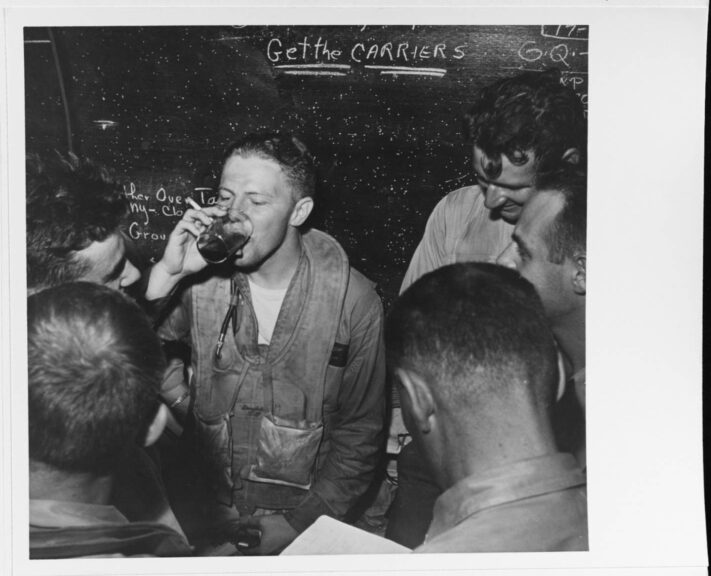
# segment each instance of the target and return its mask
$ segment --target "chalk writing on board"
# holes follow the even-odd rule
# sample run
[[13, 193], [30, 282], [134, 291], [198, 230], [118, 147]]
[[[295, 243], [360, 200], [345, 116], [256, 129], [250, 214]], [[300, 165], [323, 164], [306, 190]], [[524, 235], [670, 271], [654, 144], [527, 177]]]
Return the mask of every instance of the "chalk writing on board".
[[[172, 225], [181, 218], [188, 207], [183, 195], [171, 192], [163, 186], [154, 191], [140, 193], [135, 182], [130, 182], [124, 186], [124, 194], [129, 203], [129, 220], [127, 232], [130, 238], [134, 240], [166, 241], [168, 232], [152, 228], [152, 220], [162, 221], [168, 219]], [[213, 205], [217, 201], [212, 188], [202, 187], [195, 187], [192, 195], [197, 202], [203, 206]]]
[[541, 25], [541, 36], [548, 38], [552, 38], [568, 40], [579, 40], [588, 41], [588, 26], [574, 25]]
[[567, 43], [557, 43], [551, 47], [539, 45], [535, 40], [530, 40], [525, 42], [519, 47], [518, 54], [519, 58], [527, 62], [549, 61], [557, 65], [561, 64], [568, 68], [572, 67], [572, 59], [577, 56], [586, 56], [589, 52], [570, 47]]
[[365, 65], [364, 68], [379, 71], [380, 75], [397, 75], [401, 74], [408, 75], [416, 75], [440, 77], [444, 76], [447, 72], [446, 69], [440, 68], [412, 67], [392, 66], [370, 65]]
[[275, 64], [298, 61], [303, 64], [316, 63], [337, 63], [344, 60], [356, 63], [362, 63], [376, 60], [403, 63], [419, 60], [436, 60], [445, 61], [450, 58], [460, 60], [466, 56], [465, 44], [452, 46], [445, 42], [426, 44], [418, 44], [405, 41], [376, 43], [356, 42], [346, 47], [336, 46], [319, 36], [315, 39], [304, 36], [301, 40], [290, 42], [283, 41], [279, 38], [271, 38], [266, 44], [266, 56], [269, 61]]

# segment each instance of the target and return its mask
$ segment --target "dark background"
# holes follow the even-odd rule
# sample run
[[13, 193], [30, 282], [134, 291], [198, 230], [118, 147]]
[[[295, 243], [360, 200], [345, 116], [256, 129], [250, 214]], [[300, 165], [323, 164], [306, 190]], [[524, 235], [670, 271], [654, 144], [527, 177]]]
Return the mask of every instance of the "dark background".
[[[318, 160], [321, 183], [313, 224], [336, 237], [348, 253], [353, 265], [377, 283], [386, 308], [397, 294], [402, 277], [432, 208], [445, 193], [471, 183], [468, 148], [463, 139], [462, 119], [479, 88], [518, 70], [555, 66], [563, 72], [562, 81], [573, 87], [587, 106], [587, 26], [212, 26], [208, 27], [131, 27], [25, 28], [26, 135], [28, 152], [71, 149], [109, 165], [123, 181], [133, 209], [127, 231], [136, 241], [144, 267], [161, 254], [167, 235], [185, 210], [184, 196], [191, 196], [202, 204], [209, 203], [220, 169], [219, 160], [228, 143], [252, 131], [285, 130], [298, 134]], [[398, 75], [379, 69], [366, 66], [400, 66]], [[425, 67], [429, 75], [404, 73]]]

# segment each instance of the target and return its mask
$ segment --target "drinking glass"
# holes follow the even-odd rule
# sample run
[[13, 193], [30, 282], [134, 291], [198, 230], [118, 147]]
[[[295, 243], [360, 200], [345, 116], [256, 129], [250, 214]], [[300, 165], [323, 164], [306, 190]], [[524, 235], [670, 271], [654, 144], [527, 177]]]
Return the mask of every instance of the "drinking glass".
[[197, 248], [201, 255], [208, 263], [215, 264], [223, 263], [236, 254], [248, 241], [253, 231], [252, 221], [243, 212], [232, 212], [220, 217], [216, 217], [213, 221], [200, 235], [197, 239]]

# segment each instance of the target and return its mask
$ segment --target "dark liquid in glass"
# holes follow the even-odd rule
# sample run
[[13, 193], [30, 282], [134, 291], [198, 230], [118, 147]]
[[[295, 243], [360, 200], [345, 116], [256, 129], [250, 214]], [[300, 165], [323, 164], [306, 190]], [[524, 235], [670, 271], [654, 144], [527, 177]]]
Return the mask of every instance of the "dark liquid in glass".
[[198, 251], [207, 262], [217, 264], [224, 262], [247, 242], [248, 237], [244, 235], [236, 233], [229, 236], [229, 243], [233, 248], [230, 250], [226, 241], [221, 236], [202, 236], [198, 237], [197, 244]]

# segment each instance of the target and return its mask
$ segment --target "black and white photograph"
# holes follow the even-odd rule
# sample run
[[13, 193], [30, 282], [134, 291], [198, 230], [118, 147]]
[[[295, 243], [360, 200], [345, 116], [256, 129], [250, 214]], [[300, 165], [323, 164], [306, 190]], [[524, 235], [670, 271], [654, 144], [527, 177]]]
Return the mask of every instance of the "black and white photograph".
[[[494, 552], [587, 550], [585, 466], [585, 280], [588, 26], [278, 26], [25, 28], [28, 280], [30, 300], [48, 308], [35, 320], [30, 306], [30, 470], [31, 558], [102, 554], [217, 555], [280, 553], [322, 515], [349, 523], [411, 549], [435, 552]], [[169, 368], [158, 387], [146, 377], [161, 354], [132, 332], [116, 342], [126, 355], [106, 349], [122, 330], [98, 307], [83, 318], [76, 307], [79, 285], [41, 304], [43, 290], [82, 280], [125, 291], [141, 302], [165, 348]], [[120, 420], [140, 401], [110, 387], [131, 386], [150, 403], [135, 420]], [[133, 450], [148, 425], [168, 427], [155, 443]], [[82, 378], [81, 389], [65, 392], [86, 364], [106, 367]], [[86, 531], [79, 531], [76, 516], [87, 516]], [[159, 394], [161, 406], [141, 386]]]
[[[691, 575], [706, 565], [701, 446], [701, 292], [704, 68], [706, 33], [707, 3], [690, 1], [687, 10], [621, 11], [614, 24], [597, 10], [451, 8], [451, 16], [423, 8], [346, 11], [335, 18], [304, 8], [195, 8], [6, 10], [7, 170], [7, 297], [1, 298], [21, 342], [9, 346], [12, 416], [11, 514], [12, 574], [198, 573], [437, 572], [451, 569], [535, 571], [643, 568]], [[654, 66], [686, 80], [688, 91], [653, 120], [635, 89], [658, 102], [670, 97], [642, 88]], [[690, 179], [683, 191], [700, 212], [685, 223], [674, 221], [661, 179]], [[657, 353], [683, 324], [690, 340], [664, 357]], [[670, 294], [692, 311], [660, 312]], [[658, 135], [653, 154], [640, 148], [647, 130]], [[654, 29], [669, 32], [653, 49], [644, 43]], [[678, 535], [661, 516], [689, 526], [689, 537]], [[661, 238], [664, 225], [687, 236]], [[686, 156], [673, 143], [684, 132]], [[669, 262], [685, 245], [687, 259]], [[629, 474], [645, 478], [635, 491]]]

